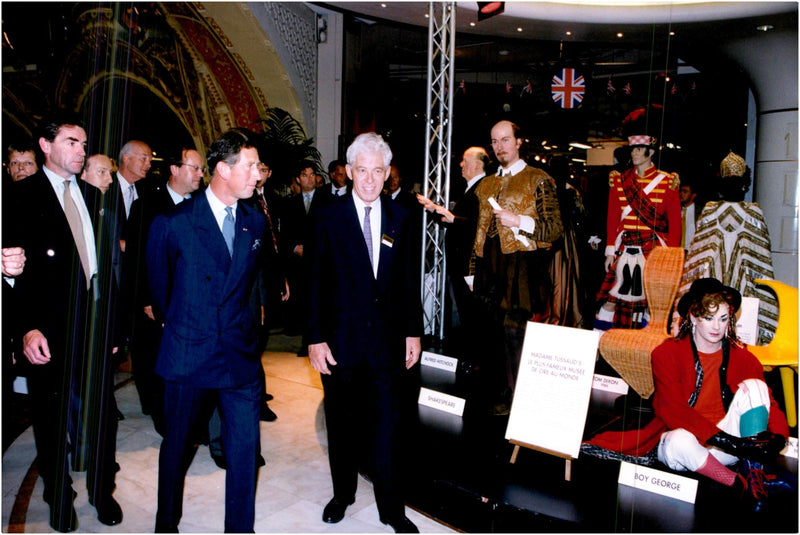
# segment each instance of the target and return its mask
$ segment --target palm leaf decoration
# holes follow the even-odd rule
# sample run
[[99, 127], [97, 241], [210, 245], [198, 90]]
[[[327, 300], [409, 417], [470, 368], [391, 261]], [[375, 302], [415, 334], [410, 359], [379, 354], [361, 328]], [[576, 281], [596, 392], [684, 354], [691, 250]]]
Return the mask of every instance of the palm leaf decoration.
[[286, 111], [279, 108], [271, 108], [267, 116], [262, 119], [263, 129], [261, 136], [261, 148], [262, 158], [266, 158], [273, 172], [273, 177], [270, 181], [274, 184], [284, 186], [289, 184], [294, 178], [294, 170], [301, 161], [308, 161], [312, 163], [317, 173], [324, 174], [321, 154], [313, 144], [313, 138], [308, 138], [301, 124]]

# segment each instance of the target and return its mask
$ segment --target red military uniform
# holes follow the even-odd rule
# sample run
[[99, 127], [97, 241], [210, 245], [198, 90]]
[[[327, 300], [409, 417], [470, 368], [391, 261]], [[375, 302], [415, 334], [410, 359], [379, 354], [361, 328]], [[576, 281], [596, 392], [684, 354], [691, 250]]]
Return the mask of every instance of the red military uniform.
[[[614, 172], [610, 173], [610, 184], [607, 222], [606, 257], [616, 253], [616, 258], [604, 281], [597, 298], [599, 306], [608, 301], [615, 303], [616, 307], [613, 324], [614, 328], [629, 328], [633, 326], [643, 326], [642, 320], [647, 304], [641, 284], [641, 268], [650, 251], [657, 245], [676, 247], [680, 245], [681, 231], [681, 210], [678, 190], [679, 182], [677, 174], [668, 174], [651, 166], [640, 177], [634, 167], [622, 173]], [[626, 268], [625, 278], [630, 278], [632, 282], [620, 280], [620, 275]]]

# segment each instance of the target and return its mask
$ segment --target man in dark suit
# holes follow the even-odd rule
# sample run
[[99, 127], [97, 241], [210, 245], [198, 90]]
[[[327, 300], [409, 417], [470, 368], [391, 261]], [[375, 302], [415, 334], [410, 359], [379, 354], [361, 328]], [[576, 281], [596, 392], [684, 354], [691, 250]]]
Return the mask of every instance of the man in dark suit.
[[473, 355], [471, 349], [476, 347], [473, 335], [481, 332], [481, 325], [478, 315], [478, 308], [470, 286], [464, 277], [469, 276], [479, 212], [479, 201], [475, 192], [478, 185], [486, 175], [485, 169], [489, 162], [489, 156], [485, 149], [476, 146], [468, 148], [463, 154], [461, 162], [462, 176], [466, 182], [466, 189], [462, 197], [456, 202], [451, 211], [420, 195], [417, 200], [426, 209], [437, 213], [441, 218], [441, 222], [447, 224], [445, 250], [447, 261], [447, 276], [455, 311], [454, 327], [461, 327], [459, 335], [454, 337], [455, 349], [476, 364], [478, 355]]
[[[274, 320], [273, 315], [278, 313], [280, 303], [288, 300], [291, 295], [284, 265], [284, 259], [279, 248], [278, 215], [276, 196], [270, 193], [267, 183], [272, 174], [271, 168], [262, 155], [262, 161], [258, 163], [259, 179], [252, 197], [246, 201], [264, 216], [266, 226], [265, 240], [254, 290], [251, 296], [251, 307], [257, 319], [260, 319], [258, 349], [262, 354], [268, 344], [270, 324]], [[264, 402], [261, 409], [261, 421], [274, 421], [277, 417], [267, 404], [273, 398], [267, 392], [265, 383]]]
[[263, 216], [241, 201], [250, 197], [259, 178], [257, 166], [259, 160], [254, 134], [242, 129], [234, 129], [220, 136], [210, 145], [207, 160], [213, 176], [205, 192], [181, 203], [169, 214], [156, 217], [150, 228], [147, 247], [148, 279], [156, 321], [165, 324], [155, 371], [164, 379], [166, 433], [161, 445], [159, 461], [158, 507], [155, 527], [157, 532], [176, 532], [182, 513], [183, 486], [187, 467], [184, 461], [194, 427], [200, 414], [199, 409], [210, 398], [217, 400], [222, 420], [222, 438], [227, 466], [225, 532], [253, 532], [255, 506], [256, 460], [260, 450], [259, 413], [262, 391], [259, 375], [263, 374], [257, 346], [256, 322], [248, 305], [256, 273], [265, 227]]
[[411, 213], [415, 216], [420, 213], [420, 208], [414, 194], [403, 189], [403, 180], [399, 169], [396, 164], [392, 164], [390, 170], [388, 178], [386, 182], [386, 194], [393, 200], [399, 203]]
[[[95, 301], [106, 298], [97, 286], [98, 263], [93, 225], [76, 178], [84, 164], [87, 135], [75, 118], [55, 117], [43, 122], [37, 140], [45, 158], [42, 170], [15, 184], [13, 195], [15, 203], [15, 230], [12, 245], [23, 246], [26, 259], [25, 269], [15, 282], [20, 293], [19, 326], [22, 337], [23, 353], [30, 364], [27, 372], [39, 472], [44, 482], [44, 499], [50, 506], [50, 524], [56, 530], [65, 532], [77, 529], [77, 517], [73, 504], [75, 493], [71, 486], [68, 457], [75, 435], [69, 427], [76, 412], [89, 396], [108, 398], [111, 394], [112, 381], [91, 384], [87, 393], [80, 388], [81, 377], [103, 367], [103, 355], [91, 350], [87, 342], [95, 312]], [[122, 521], [122, 510], [112, 496], [117, 465], [115, 459], [116, 418], [112, 411], [102, 410], [97, 413], [86, 411], [90, 418], [84, 423], [92, 434], [101, 426], [107, 439], [98, 447], [91, 448], [92, 454], [87, 464], [93, 468], [92, 477], [86, 477], [90, 503], [95, 504], [99, 520], [110, 526]]]
[[[286, 271], [292, 294], [288, 302], [287, 334], [294, 335], [303, 333], [307, 317], [306, 311], [308, 298], [308, 281], [303, 272], [304, 246], [311, 230], [311, 223], [317, 212], [333, 198], [324, 188], [317, 189], [313, 163], [304, 160], [297, 166], [295, 179], [301, 191], [286, 201], [283, 208], [281, 229], [282, 249], [286, 257]], [[307, 342], [304, 337], [298, 356], [307, 356]]]
[[[416, 532], [416, 527], [405, 515], [399, 466], [402, 435], [398, 425], [401, 415], [403, 375], [418, 362], [421, 350], [422, 316], [419, 298], [418, 266], [414, 265], [416, 241], [409, 233], [412, 227], [407, 210], [380, 194], [391, 160], [391, 150], [379, 135], [372, 133], [359, 135], [347, 151], [347, 173], [353, 182], [352, 194], [335, 200], [321, 210], [315, 222], [309, 249], [310, 289], [309, 327], [309, 356], [312, 367], [322, 374], [329, 454], [334, 496], [324, 509], [323, 521], [333, 523], [341, 521], [348, 505], [354, 503], [361, 444], [374, 444], [373, 484], [381, 521], [392, 526], [396, 532]], [[375, 435], [361, 440], [364, 428]]]
[[123, 231], [123, 238], [126, 243], [126, 250], [123, 274], [125, 288], [127, 292], [126, 301], [131, 308], [131, 358], [133, 375], [143, 414], [151, 415], [156, 429], [163, 436], [164, 431], [163, 408], [163, 386], [155, 368], [162, 327], [155, 319], [153, 311], [153, 301], [147, 280], [147, 265], [145, 252], [151, 223], [158, 216], [171, 212], [177, 204], [187, 199], [200, 188], [206, 169], [201, 155], [194, 148], [178, 147], [165, 156], [171, 173], [166, 183], [144, 193], [132, 203], [128, 220]]
[[348, 182], [346, 172], [346, 162], [338, 159], [330, 162], [328, 166], [328, 173], [331, 181], [329, 185], [324, 186], [324, 191], [335, 197], [342, 196], [350, 192], [351, 186]]

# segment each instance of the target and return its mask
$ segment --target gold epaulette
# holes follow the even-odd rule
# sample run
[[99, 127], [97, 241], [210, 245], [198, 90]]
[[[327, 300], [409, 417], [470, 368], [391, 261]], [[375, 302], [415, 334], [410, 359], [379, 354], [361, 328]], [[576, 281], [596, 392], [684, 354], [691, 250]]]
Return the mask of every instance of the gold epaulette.
[[620, 172], [616, 170], [612, 170], [609, 174], [609, 187], [613, 187], [614, 183], [615, 180], [620, 176]]
[[667, 176], [670, 180], [668, 186], [670, 190], [676, 190], [680, 188], [680, 181], [678, 173], [674, 172], [672, 173], [668, 173], [659, 170], [658, 172], [663, 174]]

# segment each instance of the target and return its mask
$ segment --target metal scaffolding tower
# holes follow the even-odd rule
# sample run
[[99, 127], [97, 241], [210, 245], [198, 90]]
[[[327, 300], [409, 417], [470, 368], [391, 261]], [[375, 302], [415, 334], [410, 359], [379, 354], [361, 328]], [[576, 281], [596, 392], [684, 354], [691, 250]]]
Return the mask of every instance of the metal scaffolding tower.
[[[429, 2], [428, 68], [427, 77], [429, 90], [427, 96], [425, 178], [423, 186], [423, 194], [437, 204], [449, 206], [449, 179], [451, 146], [456, 13], [455, 2]], [[444, 334], [444, 306], [446, 287], [445, 281], [446, 265], [444, 253], [445, 230], [427, 211], [423, 210], [423, 223], [421, 277], [421, 288], [424, 316], [425, 334], [432, 334], [442, 341]]]

